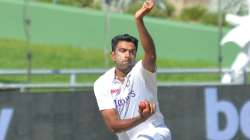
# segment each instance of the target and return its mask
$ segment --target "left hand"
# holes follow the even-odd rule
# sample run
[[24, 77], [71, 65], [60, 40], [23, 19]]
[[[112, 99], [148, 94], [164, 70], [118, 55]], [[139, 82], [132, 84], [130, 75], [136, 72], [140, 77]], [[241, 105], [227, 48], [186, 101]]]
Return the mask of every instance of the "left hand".
[[141, 18], [148, 14], [153, 8], [155, 4], [155, 0], [146, 0], [143, 4], [141, 8], [135, 13], [135, 18]]
[[140, 102], [139, 108], [139, 112], [142, 118], [146, 119], [153, 115], [154, 114], [156, 110], [156, 106], [155, 103], [152, 103], [146, 100], [142, 101], [144, 105], [143, 106], [145, 107], [141, 107], [140, 108], [141, 104]]

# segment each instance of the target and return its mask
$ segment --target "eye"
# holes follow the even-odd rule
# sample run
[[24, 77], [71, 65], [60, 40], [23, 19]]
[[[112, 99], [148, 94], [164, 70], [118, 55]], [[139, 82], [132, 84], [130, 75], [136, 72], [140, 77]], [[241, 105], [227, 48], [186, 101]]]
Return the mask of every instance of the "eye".
[[120, 48], [119, 51], [122, 52], [126, 52], [126, 49], [122, 48]]
[[136, 51], [137, 50], [133, 49], [129, 51], [131, 54], [135, 55], [136, 53]]

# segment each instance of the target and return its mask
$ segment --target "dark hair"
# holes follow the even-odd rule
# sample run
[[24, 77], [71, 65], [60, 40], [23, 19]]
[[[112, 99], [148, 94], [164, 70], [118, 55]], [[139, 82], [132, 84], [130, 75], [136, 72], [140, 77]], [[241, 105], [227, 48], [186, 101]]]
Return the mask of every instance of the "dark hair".
[[134, 37], [128, 34], [119, 34], [121, 35], [117, 35], [113, 37], [111, 42], [112, 44], [112, 52], [115, 51], [117, 45], [119, 41], [123, 41], [132, 42], [135, 46], [136, 51], [137, 51], [138, 45], [138, 40]]

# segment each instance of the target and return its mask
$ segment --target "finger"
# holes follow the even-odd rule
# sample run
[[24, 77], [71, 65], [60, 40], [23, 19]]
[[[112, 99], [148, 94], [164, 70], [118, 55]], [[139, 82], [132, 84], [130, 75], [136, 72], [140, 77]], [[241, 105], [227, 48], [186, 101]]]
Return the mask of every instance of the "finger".
[[143, 108], [140, 108], [140, 104], [138, 105], [139, 113], [141, 114], [143, 112]]
[[152, 113], [155, 113], [156, 109], [156, 104], [154, 102], [153, 104], [152, 111], [153, 109]]
[[154, 109], [153, 105], [154, 107], [153, 103], [150, 103], [150, 112], [152, 115], [154, 110], [153, 107]]
[[154, 1], [152, 0], [146, 0], [145, 2], [149, 5], [155, 4], [154, 3]]
[[152, 7], [152, 3], [150, 2], [145, 2], [145, 7], [148, 8]]
[[155, 4], [155, 0], [150, 0], [152, 4]]
[[151, 3], [152, 2], [148, 0], [146, 1], [145, 2], [146, 5], [150, 5]]
[[146, 109], [145, 107], [144, 112], [150, 112], [150, 103], [146, 100], [144, 101], [146, 105]]
[[148, 110], [146, 111], [150, 110], [150, 105], [148, 101], [146, 100], [144, 101], [146, 105], [146, 109], [144, 110]]
[[155, 1], [151, 0], [146, 0], [145, 2], [149, 3], [153, 3]]

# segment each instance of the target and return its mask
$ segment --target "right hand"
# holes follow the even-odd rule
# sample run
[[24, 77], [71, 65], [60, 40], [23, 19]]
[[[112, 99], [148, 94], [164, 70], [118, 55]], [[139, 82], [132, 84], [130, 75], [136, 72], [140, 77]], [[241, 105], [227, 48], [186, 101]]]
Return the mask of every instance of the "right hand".
[[148, 14], [153, 8], [155, 4], [155, 0], [145, 0], [145, 1], [142, 6], [135, 14], [135, 18], [141, 18]]
[[142, 100], [144, 101], [140, 101], [145, 103], [145, 108], [141, 108], [139, 104], [139, 112], [141, 117], [145, 119], [149, 118], [151, 116], [155, 113], [156, 107], [155, 103], [150, 103], [150, 102], [146, 100]]

